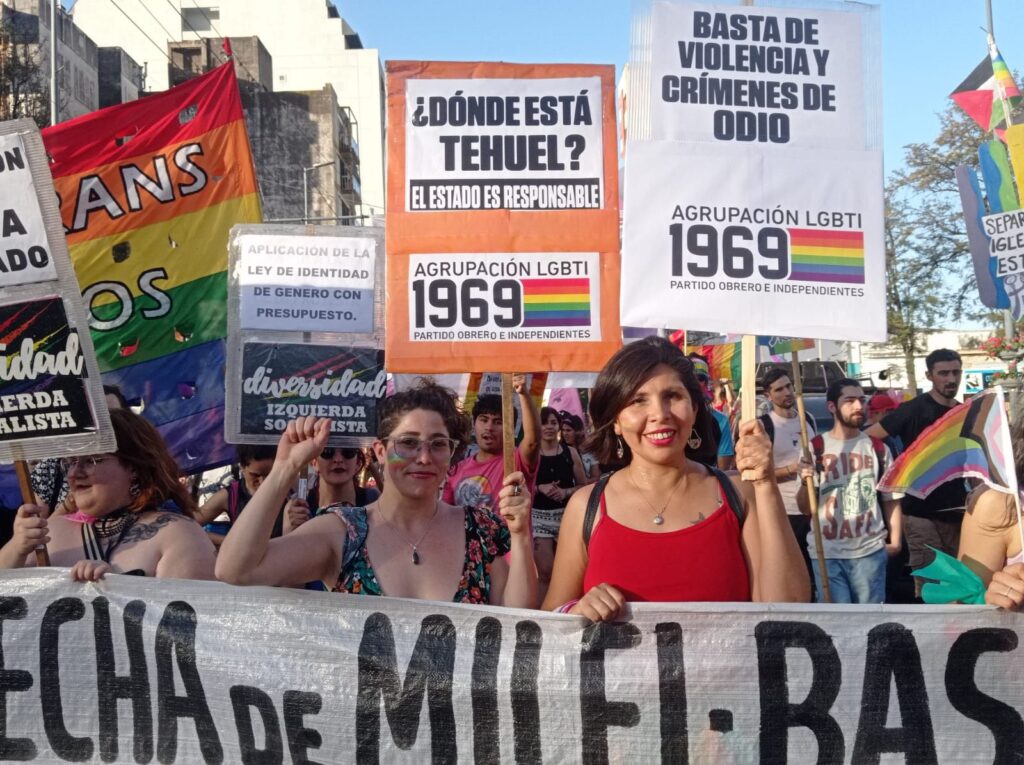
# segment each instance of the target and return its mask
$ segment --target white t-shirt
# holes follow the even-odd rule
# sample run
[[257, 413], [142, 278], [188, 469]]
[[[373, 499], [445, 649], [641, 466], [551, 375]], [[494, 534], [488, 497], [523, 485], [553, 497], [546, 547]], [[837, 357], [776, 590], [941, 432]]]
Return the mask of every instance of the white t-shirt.
[[[830, 433], [824, 433], [823, 470], [819, 475], [819, 496], [818, 513], [826, 558], [845, 559], [859, 558], [876, 552], [884, 546], [887, 533], [876, 489], [878, 477], [893, 460], [886, 446], [881, 473], [877, 464], [877, 455], [869, 437], [862, 433], [852, 439], [842, 440], [833, 438]], [[813, 532], [808, 534], [809, 554], [813, 557], [817, 554]]]
[[[773, 453], [774, 463], [777, 468], [795, 464], [799, 461], [801, 454], [801, 443], [800, 420], [798, 416], [783, 418], [773, 410], [769, 413], [774, 426]], [[796, 477], [791, 479], [779, 482], [779, 489], [788, 515], [801, 515], [796, 502], [796, 496], [801, 482]], [[808, 438], [814, 438], [815, 432], [808, 421]]]

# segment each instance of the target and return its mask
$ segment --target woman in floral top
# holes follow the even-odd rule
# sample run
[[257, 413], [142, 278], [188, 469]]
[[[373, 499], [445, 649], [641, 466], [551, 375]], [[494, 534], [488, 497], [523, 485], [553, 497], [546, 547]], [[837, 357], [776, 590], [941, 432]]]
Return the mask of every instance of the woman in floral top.
[[537, 604], [537, 579], [530, 528], [530, 501], [521, 472], [506, 476], [498, 507], [501, 518], [490, 511], [452, 506], [437, 499], [455, 449], [469, 434], [469, 421], [459, 409], [453, 392], [428, 381], [385, 400], [380, 406], [380, 437], [372, 447], [385, 472], [383, 493], [366, 507], [335, 506], [282, 538], [269, 539], [275, 511], [284, 500], [298, 472], [327, 446], [331, 422], [326, 419], [300, 418], [290, 423], [280, 441], [274, 466], [221, 547], [217, 563], [217, 577], [233, 584], [294, 586], [317, 580], [336, 592], [534, 608]]

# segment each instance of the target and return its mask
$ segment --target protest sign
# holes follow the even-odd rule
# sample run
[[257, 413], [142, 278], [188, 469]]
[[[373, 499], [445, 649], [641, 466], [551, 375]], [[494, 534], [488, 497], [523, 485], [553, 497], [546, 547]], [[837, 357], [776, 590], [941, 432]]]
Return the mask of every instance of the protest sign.
[[332, 432], [374, 438], [377, 424], [376, 405], [385, 394], [386, 382], [382, 352], [373, 348], [349, 348], [327, 345], [245, 342], [242, 349], [242, 367], [239, 439], [268, 435], [276, 437], [283, 433], [288, 421], [299, 416], [332, 418]]
[[[627, 177], [638, 179], [627, 196], [624, 247], [630, 258], [622, 280], [622, 321], [629, 326], [676, 327], [684, 314], [725, 332], [882, 341], [886, 338], [881, 154], [877, 153], [772, 149], [770, 156], [752, 148], [691, 143], [648, 141], [631, 145]], [[685, 175], [687, 184], [676, 182]]]
[[989, 255], [996, 259], [996, 276], [1001, 277], [1024, 272], [1024, 210], [1013, 210], [984, 216], [982, 222], [985, 233], [989, 238]]
[[726, 6], [691, 3], [654, 2], [651, 7], [651, 58], [650, 108], [653, 136], [673, 140], [770, 144], [823, 149], [864, 147], [866, 114], [871, 102], [865, 100], [864, 31], [863, 14], [819, 9]]
[[32, 120], [0, 122], [0, 346], [0, 462], [69, 455], [74, 453], [111, 451], [116, 448], [83, 306], [69, 257], [47, 160], [39, 132]]
[[735, 7], [655, 0], [637, 18], [644, 43], [632, 53], [638, 74], [632, 78], [623, 244], [622, 320], [624, 325], [655, 328], [709, 326], [732, 333], [880, 341], [886, 339], [880, 99], [878, 88], [879, 10], [874, 6], [821, 4], [816, 8]]
[[618, 346], [618, 186], [615, 142], [614, 75], [612, 67], [577, 65], [520, 65], [485, 63], [389, 62], [387, 359], [389, 371], [425, 373], [542, 370], [597, 370]]
[[1024, 680], [1019, 670], [1024, 615], [980, 607], [801, 606], [777, 604], [633, 604], [629, 621], [603, 625], [545, 612], [262, 588], [235, 588], [216, 583], [110, 576], [99, 584], [72, 584], [64, 571], [18, 571], [0, 578], [0, 617], [5, 685], [5, 757], [19, 760], [231, 762], [398, 762], [880, 762], [1014, 762], [1024, 756]]
[[228, 313], [228, 341], [225, 437], [231, 443], [276, 443], [290, 419], [300, 416], [330, 417], [333, 421], [330, 443], [336, 446], [367, 446], [376, 435], [377, 404], [387, 390], [381, 349], [383, 333], [382, 229], [372, 227], [261, 225], [238, 225], [232, 231], [229, 248]]

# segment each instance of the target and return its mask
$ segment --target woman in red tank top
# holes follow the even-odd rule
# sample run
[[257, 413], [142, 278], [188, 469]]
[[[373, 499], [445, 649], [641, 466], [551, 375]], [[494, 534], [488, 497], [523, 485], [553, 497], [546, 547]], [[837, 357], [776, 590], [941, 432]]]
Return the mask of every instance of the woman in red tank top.
[[[605, 365], [591, 394], [590, 409], [595, 429], [586, 446], [605, 464], [616, 462], [623, 466], [609, 478], [574, 493], [563, 516], [551, 584], [542, 607], [580, 614], [594, 621], [617, 619], [626, 601], [752, 601], [807, 602], [810, 583], [775, 482], [771, 444], [757, 420], [742, 424], [736, 451], [737, 469], [753, 473], [753, 481], [729, 478], [708, 468], [716, 459], [715, 425], [689, 360], [665, 338], [651, 337], [626, 345]], [[586, 519], [591, 493], [601, 491], [591, 519]]]

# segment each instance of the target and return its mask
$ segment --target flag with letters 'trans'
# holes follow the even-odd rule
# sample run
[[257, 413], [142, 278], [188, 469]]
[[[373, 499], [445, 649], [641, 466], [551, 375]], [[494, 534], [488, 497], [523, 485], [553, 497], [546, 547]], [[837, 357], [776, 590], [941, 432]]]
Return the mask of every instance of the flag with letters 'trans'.
[[229, 63], [165, 92], [87, 114], [43, 131], [73, 263], [90, 313], [93, 341], [105, 383], [120, 385], [128, 400], [141, 399], [145, 416], [157, 425], [183, 470], [191, 472], [230, 460], [232, 450], [223, 439], [227, 242], [233, 224], [260, 222], [261, 214], [255, 174], [233, 66]]

